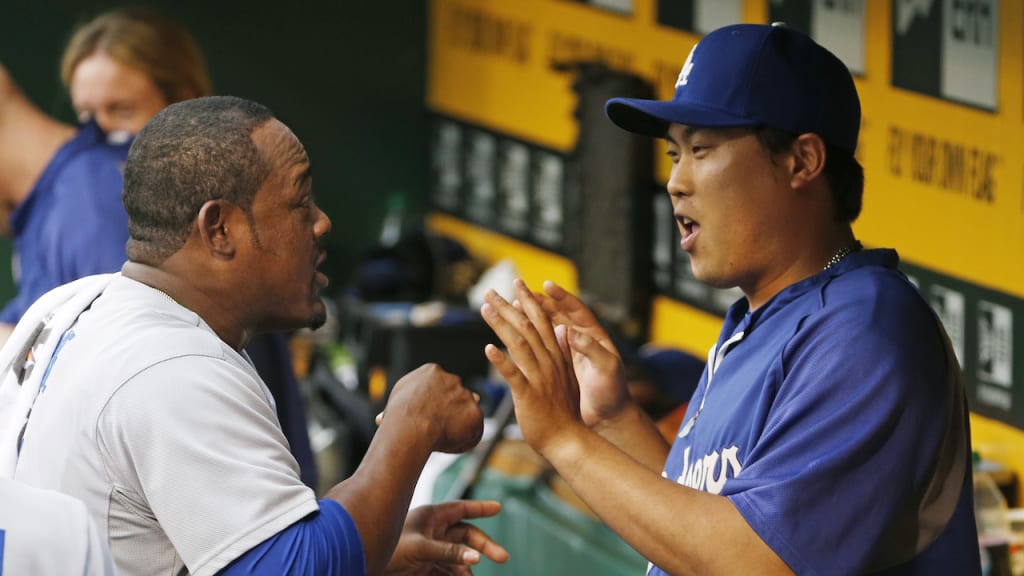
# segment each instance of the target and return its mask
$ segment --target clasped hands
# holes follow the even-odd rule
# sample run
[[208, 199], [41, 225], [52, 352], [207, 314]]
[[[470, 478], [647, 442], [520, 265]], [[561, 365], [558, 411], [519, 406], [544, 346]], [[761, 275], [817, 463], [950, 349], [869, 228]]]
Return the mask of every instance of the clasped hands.
[[521, 279], [514, 282], [515, 299], [511, 303], [492, 290], [486, 293], [481, 315], [505, 346], [507, 353], [492, 344], [485, 348], [486, 356], [508, 383], [514, 399], [517, 421], [527, 442], [543, 455], [579, 426], [594, 427], [618, 417], [630, 403], [621, 357], [607, 332], [602, 328], [594, 314], [576, 297], [553, 282], [544, 282], [544, 293], [533, 293]]

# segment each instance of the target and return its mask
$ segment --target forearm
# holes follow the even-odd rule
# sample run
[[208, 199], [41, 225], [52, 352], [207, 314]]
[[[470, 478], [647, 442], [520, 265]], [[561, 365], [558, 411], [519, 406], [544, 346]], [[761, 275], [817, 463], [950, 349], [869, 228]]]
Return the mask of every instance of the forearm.
[[661, 472], [669, 451], [670, 447], [651, 419], [635, 403], [629, 403], [616, 418], [605, 420], [594, 425], [591, 429], [624, 453], [631, 456], [646, 467], [656, 472]]
[[4, 67], [0, 64], [0, 176], [0, 201], [17, 204], [25, 198], [60, 146], [74, 135], [75, 129], [46, 115], [26, 98]]
[[396, 418], [390, 424], [386, 422], [380, 427], [359, 467], [351, 477], [332, 488], [325, 496], [339, 502], [348, 511], [359, 530], [365, 551], [367, 575], [382, 574], [398, 540], [418, 478], [432, 450], [432, 435]]
[[[648, 559], [672, 574], [792, 574], [790, 570], [754, 532], [727, 498], [690, 489], [664, 478], [603, 438], [582, 426], [574, 426], [542, 448], [542, 453], [594, 512], [626, 541]], [[744, 553], [722, 553], [730, 550]]]

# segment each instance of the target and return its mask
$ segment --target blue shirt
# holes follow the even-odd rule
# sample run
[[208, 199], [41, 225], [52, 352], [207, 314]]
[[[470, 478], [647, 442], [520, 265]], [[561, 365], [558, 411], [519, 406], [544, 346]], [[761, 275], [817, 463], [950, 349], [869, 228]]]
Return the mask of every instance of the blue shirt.
[[[727, 496], [756, 533], [798, 574], [972, 575], [981, 571], [973, 513], [970, 448], [966, 402], [953, 352], [936, 316], [912, 284], [896, 268], [899, 259], [892, 249], [854, 253], [830, 269], [786, 288], [753, 313], [744, 298], [731, 307], [665, 465], [664, 476], [692, 488]], [[655, 566], [648, 574], [666, 574]]]
[[0, 311], [0, 322], [15, 324], [34, 301], [52, 288], [87, 275], [117, 271], [126, 259], [125, 245], [128, 238], [127, 215], [121, 201], [123, 165], [131, 142], [111, 143], [94, 121], [79, 127], [74, 137], [58, 150], [28, 196], [13, 212], [10, 220], [14, 241], [14, 277], [19, 293]]

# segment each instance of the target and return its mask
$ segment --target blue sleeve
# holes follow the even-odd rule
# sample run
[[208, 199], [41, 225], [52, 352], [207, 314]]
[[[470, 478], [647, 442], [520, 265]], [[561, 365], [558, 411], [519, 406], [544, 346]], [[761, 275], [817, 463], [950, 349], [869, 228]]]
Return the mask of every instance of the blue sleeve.
[[754, 530], [797, 574], [866, 573], [867, 563], [889, 537], [886, 529], [896, 523], [930, 477], [950, 406], [945, 345], [936, 319], [917, 294], [895, 286], [883, 286], [883, 296], [870, 303], [847, 295], [826, 314], [810, 315], [789, 341], [778, 367], [778, 391], [758, 444], [750, 451], [741, 473], [727, 484], [728, 496]]
[[331, 575], [360, 576], [365, 574], [365, 559], [360, 535], [351, 517], [338, 502], [328, 499], [319, 499], [320, 512], [306, 517], [247, 552], [218, 572], [218, 576], [289, 575], [301, 575], [324, 576]]
[[91, 134], [79, 134], [74, 144], [75, 150], [54, 159], [27, 202], [24, 226], [15, 241], [20, 271], [17, 296], [4, 306], [0, 321], [15, 324], [36, 299], [53, 288], [88, 275], [119, 271], [126, 258], [126, 244], [128, 237], [128, 219], [122, 203], [122, 167], [128, 150], [127, 146], [77, 140], [89, 140]]

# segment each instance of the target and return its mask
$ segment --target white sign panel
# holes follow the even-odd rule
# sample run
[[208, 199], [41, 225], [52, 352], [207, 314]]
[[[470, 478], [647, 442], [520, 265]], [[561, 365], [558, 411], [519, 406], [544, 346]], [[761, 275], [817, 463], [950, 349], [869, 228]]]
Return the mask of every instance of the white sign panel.
[[979, 380], [999, 385], [1008, 389], [1012, 386], [1013, 364], [1013, 313], [1010, 308], [981, 300], [978, 305], [978, 368], [977, 373]]
[[993, 110], [997, 108], [997, 90], [998, 0], [944, 0], [943, 15], [941, 90], [945, 97]]
[[865, 19], [864, 0], [815, 0], [811, 16], [811, 36], [841, 59], [854, 74], [863, 75], [865, 70], [865, 58], [864, 39]]
[[936, 285], [931, 288], [929, 300], [940, 319], [946, 331], [949, 336], [957, 358], [961, 365], [964, 363], [966, 316], [966, 301], [964, 293], [941, 286]]
[[589, 0], [588, 3], [595, 6], [623, 13], [632, 13], [633, 9], [633, 0]]
[[702, 35], [720, 27], [742, 22], [742, 0], [697, 0], [694, 7], [694, 22], [696, 30]]

